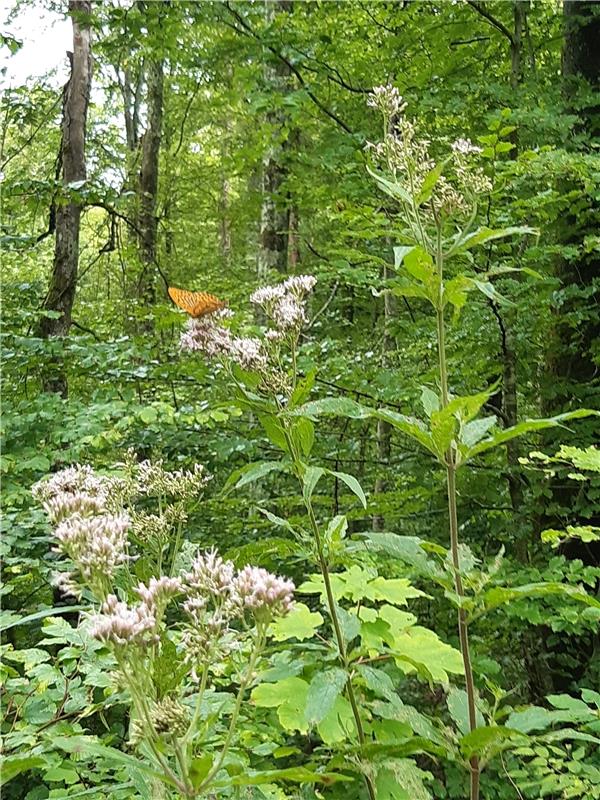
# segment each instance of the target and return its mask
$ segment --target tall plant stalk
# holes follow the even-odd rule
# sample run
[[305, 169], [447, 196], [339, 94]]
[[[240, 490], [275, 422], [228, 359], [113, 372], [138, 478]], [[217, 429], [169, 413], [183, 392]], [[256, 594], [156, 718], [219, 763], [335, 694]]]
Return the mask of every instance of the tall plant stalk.
[[[350, 673], [346, 646], [338, 614], [331, 582], [328, 562], [323, 546], [323, 541], [310, 496], [305, 501], [305, 505], [316, 548], [318, 561], [324, 584], [327, 604], [332, 623], [340, 659], [343, 669], [347, 672], [346, 691], [351, 708], [356, 727], [357, 735], [360, 745], [364, 746], [366, 740], [361, 716]], [[295, 474], [299, 482], [301, 491], [303, 487], [303, 467], [291, 437], [284, 426], [285, 439], [291, 456], [293, 460]], [[370, 800], [376, 800], [377, 794], [372, 779], [367, 775], [363, 775]], [[296, 377], [294, 373], [294, 386]]]
[[[464, 668], [468, 710], [469, 727], [472, 732], [477, 726], [475, 689], [469, 643], [468, 624], [467, 617], [462, 604], [465, 595], [460, 569], [457, 502], [455, 453], [451, 445], [446, 452], [445, 458], [450, 544], [455, 591], [458, 599], [458, 624], [459, 642]], [[443, 254], [441, 225], [438, 220], [437, 229], [436, 264], [438, 281], [438, 301], [436, 305], [437, 339], [441, 409], [446, 408], [449, 402], [448, 379], [443, 294], [444, 289], [443, 276], [444, 259]], [[477, 754], [470, 757], [470, 800], [479, 800], [481, 766]]]

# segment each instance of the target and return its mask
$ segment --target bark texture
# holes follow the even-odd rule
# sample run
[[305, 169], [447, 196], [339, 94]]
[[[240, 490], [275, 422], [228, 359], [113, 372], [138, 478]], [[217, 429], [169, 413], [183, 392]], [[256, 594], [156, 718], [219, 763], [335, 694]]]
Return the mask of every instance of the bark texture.
[[[91, 12], [91, 3], [87, 0], [69, 0], [69, 12], [72, 16], [73, 36], [73, 53], [69, 54], [71, 65], [71, 75], [63, 91], [63, 109], [61, 151], [63, 185], [67, 190], [70, 185], [84, 181], [86, 177], [85, 150], [86, 125], [91, 83], [92, 62], [91, 55], [91, 32], [87, 20]], [[83, 201], [72, 198], [57, 204], [55, 221], [56, 239], [52, 274], [47, 295], [43, 305], [44, 310], [58, 312], [60, 316], [54, 318], [42, 317], [38, 332], [42, 338], [66, 336], [70, 330], [72, 310], [76, 292], [79, 256], [79, 244], [80, 224]], [[58, 362], [54, 362], [43, 378], [44, 389], [66, 395], [68, 387], [64, 371]]]
[[[258, 274], [261, 279], [273, 268], [282, 273], [287, 272], [288, 256], [289, 204], [283, 194], [283, 187], [288, 174], [286, 152], [289, 148], [289, 139], [284, 131], [286, 126], [286, 114], [282, 103], [275, 101], [275, 107], [267, 112], [266, 119], [271, 138], [263, 156], [261, 189], [262, 197], [260, 228], [260, 245], [258, 257]], [[269, 50], [265, 50], [264, 78], [266, 84], [273, 95], [282, 99], [290, 85], [290, 69], [282, 60], [275, 57]], [[279, 14], [290, 14], [293, 10], [292, 0], [277, 0], [265, 3], [265, 14], [267, 23], [273, 24]]]
[[147, 123], [141, 146], [141, 162], [139, 178], [139, 214], [138, 219], [139, 249], [142, 266], [139, 283], [139, 297], [149, 306], [156, 302], [156, 254], [158, 221], [157, 216], [157, 203], [159, 172], [159, 163], [163, 110], [163, 93], [164, 81], [162, 60], [150, 62], [147, 73]]

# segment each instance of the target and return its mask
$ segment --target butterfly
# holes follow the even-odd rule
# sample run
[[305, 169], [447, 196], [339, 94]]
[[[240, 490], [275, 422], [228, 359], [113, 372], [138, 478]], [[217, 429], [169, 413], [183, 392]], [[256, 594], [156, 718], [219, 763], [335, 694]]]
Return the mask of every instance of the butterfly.
[[172, 287], [168, 287], [168, 294], [175, 304], [187, 313], [194, 318], [198, 318], [226, 307], [227, 302], [219, 299], [214, 295], [207, 292], [194, 292]]

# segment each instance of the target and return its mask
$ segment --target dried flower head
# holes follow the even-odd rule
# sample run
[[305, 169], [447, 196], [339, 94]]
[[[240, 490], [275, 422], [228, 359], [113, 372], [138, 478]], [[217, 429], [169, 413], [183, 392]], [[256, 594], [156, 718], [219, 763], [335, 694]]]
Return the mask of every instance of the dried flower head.
[[151, 711], [151, 720], [155, 730], [159, 734], [167, 734], [177, 737], [183, 737], [187, 731], [190, 721], [189, 711], [178, 701], [170, 697], [166, 697], [161, 700], [153, 704]]
[[233, 581], [235, 570], [233, 562], [223, 560], [214, 548], [203, 553], [198, 553], [191, 566], [191, 570], [183, 575], [183, 581], [187, 589], [188, 596], [195, 597], [208, 597], [219, 602], [230, 599], [233, 588]]
[[200, 493], [212, 477], [206, 473], [205, 468], [199, 464], [195, 464], [192, 470], [180, 470], [170, 471], [165, 469], [163, 460], [145, 460], [135, 465], [133, 472], [137, 494], [141, 496], [150, 496], [167, 495], [171, 497], [191, 498]]
[[[403, 184], [405, 196], [418, 197], [422, 192], [426, 180], [430, 180], [435, 161], [430, 154], [430, 141], [420, 136], [413, 121], [402, 115], [394, 119], [393, 127], [386, 124], [383, 140], [375, 144], [368, 142], [367, 147], [374, 156], [392, 175], [396, 182]], [[447, 168], [444, 174], [437, 177], [435, 184], [429, 191], [430, 200], [420, 208], [419, 213], [432, 219], [436, 213], [443, 216], [464, 215], [470, 213], [477, 195], [491, 191], [491, 183], [482, 170], [469, 163], [469, 156], [483, 151], [468, 139], [459, 138], [451, 146], [452, 158], [447, 160]], [[377, 87], [368, 104], [378, 108], [390, 117], [392, 107], [398, 107], [397, 114], [406, 107], [392, 87]], [[411, 226], [415, 227], [414, 213], [408, 200], [405, 204], [407, 220]]]

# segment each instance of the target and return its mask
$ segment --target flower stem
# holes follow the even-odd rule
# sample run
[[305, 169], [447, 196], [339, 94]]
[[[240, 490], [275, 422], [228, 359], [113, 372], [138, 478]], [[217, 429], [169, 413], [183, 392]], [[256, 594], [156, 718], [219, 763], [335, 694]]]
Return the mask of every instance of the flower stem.
[[226, 736], [218, 758], [198, 789], [196, 794], [201, 795], [205, 792], [220, 769], [226, 757], [234, 735], [245, 692], [252, 679], [257, 661], [264, 647], [266, 635], [266, 630], [259, 628], [257, 640], [238, 690], [236, 701]]
[[[342, 664], [347, 674], [346, 691], [351, 707], [356, 727], [358, 739], [361, 746], [365, 744], [365, 737], [363, 725], [350, 674], [346, 647], [338, 615], [330, 577], [329, 569], [323, 548], [322, 539], [310, 497], [304, 500], [315, 542], [320, 569], [323, 577], [328, 607]], [[284, 422], [283, 428], [290, 454], [293, 460], [295, 472], [302, 491], [303, 483], [301, 465]], [[375, 787], [370, 777], [365, 774], [364, 779], [370, 800], [376, 800], [376, 794]]]
[[[454, 582], [459, 604], [458, 615], [458, 624], [459, 640], [465, 675], [469, 722], [469, 727], [472, 732], [477, 726], [474, 679], [470, 653], [467, 616], [461, 602], [465, 595], [460, 570], [456, 481], [456, 465], [452, 445], [445, 454], [450, 540]], [[441, 407], [445, 408], [449, 401], [443, 297], [443, 257], [441, 239], [441, 225], [438, 221], [437, 249], [436, 258], [439, 283], [438, 300], [436, 306], [440, 388], [441, 394]], [[478, 757], [474, 754], [470, 760], [470, 800], [479, 800], [479, 782], [481, 769]]]

